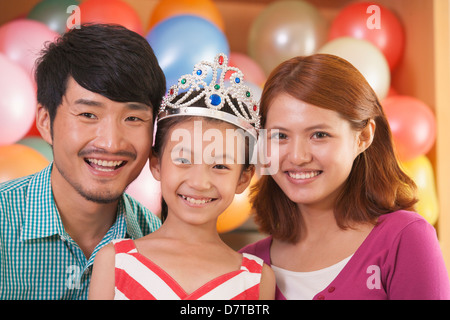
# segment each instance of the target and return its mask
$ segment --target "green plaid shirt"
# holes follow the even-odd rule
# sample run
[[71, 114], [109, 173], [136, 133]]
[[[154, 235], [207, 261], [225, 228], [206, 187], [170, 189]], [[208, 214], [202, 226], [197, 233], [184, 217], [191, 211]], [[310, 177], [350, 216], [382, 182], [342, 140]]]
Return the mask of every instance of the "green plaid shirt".
[[87, 299], [89, 284], [95, 255], [98, 250], [113, 239], [124, 238], [139, 238], [159, 228], [161, 222], [157, 217], [131, 197], [124, 194], [119, 203], [116, 221], [95, 249], [91, 257], [87, 259], [80, 248], [65, 231], [53, 198], [50, 179], [52, 163], [47, 168], [33, 175], [17, 179], [0, 184], [0, 299]]

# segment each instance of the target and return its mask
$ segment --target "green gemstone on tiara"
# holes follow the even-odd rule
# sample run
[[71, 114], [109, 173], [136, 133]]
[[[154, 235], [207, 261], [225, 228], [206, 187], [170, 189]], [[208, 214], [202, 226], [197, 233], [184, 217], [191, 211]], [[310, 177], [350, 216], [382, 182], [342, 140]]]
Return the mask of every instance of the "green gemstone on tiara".
[[187, 81], [184, 77], [182, 80], [181, 78], [181, 84], [186, 84], [186, 80]]
[[220, 88], [220, 85], [217, 84], [213, 87], [217, 90], [221, 89]]

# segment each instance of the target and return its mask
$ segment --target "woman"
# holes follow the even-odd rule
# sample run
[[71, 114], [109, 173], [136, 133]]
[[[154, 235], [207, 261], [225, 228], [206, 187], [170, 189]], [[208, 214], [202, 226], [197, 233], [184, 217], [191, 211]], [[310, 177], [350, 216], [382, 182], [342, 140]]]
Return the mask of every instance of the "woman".
[[252, 191], [252, 202], [261, 231], [270, 234], [267, 238], [243, 248], [241, 252], [252, 253], [264, 259], [274, 270], [278, 286], [276, 299], [450, 299], [450, 287], [448, 277], [434, 228], [413, 210], [416, 202], [414, 182], [401, 170], [396, 158], [388, 122], [375, 93], [362, 75], [347, 61], [333, 55], [318, 54], [311, 56], [293, 58], [283, 63], [272, 72], [265, 85], [261, 100], [261, 124], [266, 130], [270, 144], [278, 143], [278, 161], [278, 171], [270, 176], [262, 176]]

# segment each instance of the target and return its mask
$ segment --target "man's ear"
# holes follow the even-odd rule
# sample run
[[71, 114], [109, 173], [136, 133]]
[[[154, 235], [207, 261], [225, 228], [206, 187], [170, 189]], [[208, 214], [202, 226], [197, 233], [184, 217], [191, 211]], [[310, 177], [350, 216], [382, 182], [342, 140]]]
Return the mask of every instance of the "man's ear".
[[45, 107], [40, 104], [38, 104], [36, 114], [36, 126], [42, 137], [45, 141], [51, 145], [52, 145], [52, 141], [51, 126], [50, 116], [48, 111]]
[[153, 176], [157, 181], [161, 181], [160, 164], [159, 156], [154, 153], [156, 152], [152, 151], [152, 153], [150, 156], [149, 166]]
[[373, 119], [369, 119], [369, 120], [365, 128], [359, 133], [358, 144], [358, 149], [359, 153], [363, 152], [370, 146], [373, 141], [374, 136], [376, 127], [375, 121]]
[[247, 170], [243, 170], [239, 179], [238, 184], [236, 188], [236, 194], [240, 194], [245, 191], [245, 190], [249, 185], [255, 172], [255, 168], [252, 164]]

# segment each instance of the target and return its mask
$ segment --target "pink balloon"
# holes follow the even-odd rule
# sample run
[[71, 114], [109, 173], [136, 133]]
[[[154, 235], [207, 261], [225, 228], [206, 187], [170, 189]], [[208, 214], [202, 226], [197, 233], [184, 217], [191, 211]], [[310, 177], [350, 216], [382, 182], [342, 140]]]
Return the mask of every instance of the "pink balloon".
[[32, 82], [24, 70], [18, 65], [0, 53], [0, 141], [0, 145], [6, 145], [16, 142], [25, 136], [31, 127], [35, 118], [35, 114], [36, 100], [34, 87]]
[[59, 35], [59, 34], [49, 29], [45, 24], [38, 21], [26, 19], [19, 19], [8, 22], [0, 27], [0, 52], [4, 53], [8, 58], [21, 66], [34, 81], [33, 71], [36, 58], [38, 57], [46, 42], [53, 42]]
[[260, 86], [263, 85], [266, 80], [265, 74], [261, 66], [256, 62], [248, 56], [244, 54], [236, 52], [231, 52], [229, 56], [229, 66], [237, 67], [243, 72], [245, 81], [253, 83]]
[[398, 155], [401, 161], [409, 161], [419, 156], [424, 155], [429, 152], [435, 142], [436, 136], [436, 124], [435, 117], [431, 109], [425, 103], [418, 99], [410, 96], [396, 95], [387, 98], [383, 100], [382, 105], [389, 123], [392, 133], [395, 147]]
[[159, 215], [161, 211], [161, 191], [160, 182], [154, 179], [149, 167], [149, 163], [147, 160], [147, 163], [142, 170], [140, 174], [129, 186], [125, 192], [136, 199], [153, 213]]

